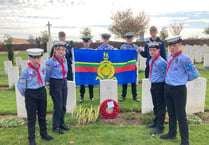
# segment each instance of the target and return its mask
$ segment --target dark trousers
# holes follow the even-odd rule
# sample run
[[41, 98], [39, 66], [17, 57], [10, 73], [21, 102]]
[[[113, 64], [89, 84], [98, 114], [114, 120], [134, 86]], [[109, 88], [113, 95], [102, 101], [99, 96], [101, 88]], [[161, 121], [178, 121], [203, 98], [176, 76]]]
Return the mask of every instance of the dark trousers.
[[28, 135], [29, 133], [28, 139], [31, 140], [35, 140], [35, 132], [36, 116], [36, 112], [38, 112], [38, 119], [40, 131], [41, 136], [47, 134], [46, 121], [46, 108], [47, 102], [46, 95], [46, 91], [45, 87], [42, 87], [38, 89], [26, 89], [25, 98], [25, 105], [27, 113], [28, 121]]
[[149, 74], [150, 68], [149, 70], [149, 65], [146, 65], [145, 72], [145, 78], [149, 78]]
[[185, 108], [186, 106], [186, 102], [187, 90], [185, 85], [177, 86], [170, 86], [166, 84], [165, 87], [165, 98], [168, 111], [169, 119], [169, 134], [174, 135], [176, 135], [177, 124], [177, 120], [178, 120], [180, 133], [182, 142], [184, 143], [188, 143], [188, 126], [186, 116]]
[[164, 82], [160, 83], [152, 83], [151, 85], [151, 89], [150, 89], [152, 97], [153, 107], [154, 105], [153, 110], [155, 117], [153, 121], [153, 123], [156, 127], [160, 129], [164, 129], [165, 112], [165, 109], [166, 105], [165, 107], [164, 94]]
[[67, 80], [59, 79], [52, 79], [51, 77], [50, 82], [50, 94], [52, 97], [53, 102], [54, 106], [53, 119], [53, 125], [52, 123], [53, 128], [60, 128], [61, 125], [64, 125], [64, 119], [66, 111], [67, 92]]
[[[137, 94], [136, 89], [136, 83], [131, 83], [132, 94], [133, 98], [136, 98]], [[129, 84], [123, 84], [122, 87], [122, 97], [125, 98], [127, 93], [127, 85]]]
[[71, 64], [69, 65], [68, 66], [68, 71], [67, 76], [67, 80], [73, 81], [73, 75], [72, 68]]
[[[81, 98], [84, 98], [85, 90], [85, 85], [80, 85], [80, 94]], [[93, 87], [95, 86], [91, 85], [88, 85], [89, 90], [89, 94], [90, 98], [93, 98], [94, 94], [93, 96]]]

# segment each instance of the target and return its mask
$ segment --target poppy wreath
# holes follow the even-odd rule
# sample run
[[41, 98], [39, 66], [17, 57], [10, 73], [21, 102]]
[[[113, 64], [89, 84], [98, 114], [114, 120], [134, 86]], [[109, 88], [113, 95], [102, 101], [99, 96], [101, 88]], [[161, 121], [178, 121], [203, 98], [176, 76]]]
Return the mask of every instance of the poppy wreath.
[[[103, 101], [101, 105], [100, 106], [100, 114], [101, 114], [103, 118], [113, 119], [116, 118], [119, 112], [119, 107], [118, 103], [114, 100], [110, 99], [106, 99], [108, 100]], [[114, 104], [113, 110], [112, 113], [110, 113], [106, 112], [106, 108], [108, 107], [108, 102], [113, 102]]]

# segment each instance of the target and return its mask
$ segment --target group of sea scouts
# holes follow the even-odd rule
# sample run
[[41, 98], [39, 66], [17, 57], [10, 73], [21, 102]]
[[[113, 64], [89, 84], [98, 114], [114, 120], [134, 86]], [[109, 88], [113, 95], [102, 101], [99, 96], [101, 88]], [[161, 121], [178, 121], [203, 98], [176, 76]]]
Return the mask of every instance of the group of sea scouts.
[[[159, 136], [162, 139], [175, 139], [177, 134], [177, 121], [178, 121], [181, 139], [181, 145], [189, 145], [188, 125], [187, 122], [185, 109], [186, 105], [187, 94], [186, 83], [197, 78], [199, 75], [198, 71], [195, 67], [190, 58], [183, 54], [181, 48], [182, 44], [182, 40], [180, 36], [174, 36], [166, 39], [171, 54], [166, 60], [165, 43], [157, 35], [157, 28], [153, 25], [150, 29], [150, 33], [151, 37], [146, 41], [143, 52], [136, 44], [133, 43], [134, 33], [130, 32], [123, 34], [127, 42], [120, 47], [120, 50], [130, 50], [128, 49], [136, 50], [141, 55], [147, 59], [146, 63], [145, 78], [149, 78], [151, 84], [151, 88], [150, 90], [152, 97], [154, 117], [152, 124], [147, 125], [148, 128], [155, 128], [149, 134], [158, 134], [163, 133], [166, 108], [167, 107], [169, 118], [169, 130], [167, 134]], [[62, 134], [71, 129], [64, 123], [66, 110], [67, 90], [67, 80], [73, 80], [72, 65], [72, 46], [65, 41], [66, 36], [64, 32], [59, 32], [58, 36], [60, 41], [55, 42], [51, 52], [50, 58], [46, 63], [46, 67], [40, 66], [41, 57], [43, 54], [43, 50], [38, 48], [34, 49], [28, 49], [29, 62], [27, 67], [22, 72], [19, 78], [17, 85], [20, 92], [25, 98], [25, 105], [27, 113], [28, 123], [28, 139], [30, 145], [36, 145], [35, 138], [35, 133], [36, 113], [37, 111], [41, 138], [48, 141], [53, 139], [53, 136], [48, 135], [46, 125], [46, 116], [47, 98], [45, 86], [48, 85], [51, 97], [53, 101], [54, 107], [52, 123], [52, 129], [54, 133]], [[104, 42], [96, 50], [114, 50], [113, 46], [109, 44], [110, 34], [105, 33], [101, 35]], [[94, 49], [90, 47], [91, 39], [90, 37], [83, 37], [83, 47], [79, 49]], [[131, 83], [133, 100], [139, 102], [139, 99], [137, 98], [136, 83]], [[122, 96], [119, 101], [123, 101], [126, 99], [127, 89], [127, 84], [122, 84]], [[84, 102], [85, 85], [80, 85], [80, 103]], [[90, 102], [94, 102], [93, 89], [94, 85], [88, 85], [89, 89]]]

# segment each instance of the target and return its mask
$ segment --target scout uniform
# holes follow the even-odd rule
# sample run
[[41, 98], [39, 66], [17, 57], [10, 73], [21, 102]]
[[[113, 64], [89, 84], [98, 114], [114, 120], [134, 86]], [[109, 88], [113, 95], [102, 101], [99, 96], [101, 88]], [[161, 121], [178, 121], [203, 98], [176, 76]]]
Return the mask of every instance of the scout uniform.
[[[21, 74], [17, 83], [17, 87], [21, 94], [21, 95], [25, 97], [25, 105], [27, 114], [28, 122], [28, 133], [29, 137], [28, 137], [30, 145], [35, 145], [35, 131], [36, 115], [36, 111], [38, 111], [38, 118], [40, 130], [40, 134], [42, 138], [42, 139], [49, 140], [53, 139], [53, 137], [52, 137], [47, 134], [46, 121], [46, 115], [47, 99], [45, 85], [45, 79], [46, 73], [45, 68], [41, 67], [39, 63], [38, 67], [31, 63], [28, 63], [28, 66], [25, 68]], [[32, 59], [38, 59], [42, 56], [43, 50], [41, 49], [36, 48], [32, 49], [27, 49], [29, 57]]]
[[[113, 46], [109, 44], [103, 44], [105, 43], [102, 44], [96, 49], [101, 50], [114, 50], [114, 47]], [[111, 35], [107, 33], [102, 33], [104, 34], [101, 34], [102, 39], [108, 41], [111, 36]]]
[[[176, 138], [177, 120], [178, 120], [179, 127], [181, 138], [181, 145], [189, 145], [188, 129], [188, 125], [187, 123], [185, 107], [186, 107], [187, 90], [186, 85], [187, 81], [191, 81], [195, 79], [199, 76], [199, 72], [198, 71], [192, 62], [191, 59], [182, 53], [182, 50], [181, 50], [175, 54], [176, 55], [172, 54], [168, 58], [168, 64], [166, 73], [165, 84], [165, 99], [168, 110], [169, 120], [169, 130], [168, 134], [163, 135], [159, 138], [164, 139], [169, 139]], [[181, 44], [182, 40], [179, 36], [173, 36], [175, 37], [168, 38], [167, 41], [168, 45], [170, 45], [169, 47], [176, 44]]]
[[[66, 48], [65, 55], [65, 57], [67, 61], [68, 67], [67, 80], [73, 81], [72, 65], [72, 51], [73, 47], [68, 43], [70, 42], [64, 41], [66, 43], [64, 44]], [[54, 53], [54, 49], [56, 46], [56, 42], [54, 42], [54, 44], [51, 50], [50, 57], [52, 57]]]
[[151, 38], [149, 38], [148, 42], [147, 40], [144, 46], [144, 51], [142, 51], [140, 52], [141, 56], [145, 57], [146, 59], [147, 57], [146, 61], [145, 76], [145, 78], [148, 78], [149, 76], [149, 62], [151, 58], [150, 53], [149, 55], [149, 50], [148, 43], [152, 42], [154, 41], [159, 43], [160, 53], [161, 57], [165, 60], [166, 60], [166, 53], [165, 44], [163, 40], [161, 40], [158, 36], [156, 40], [154, 40]]
[[[84, 99], [85, 89], [85, 85], [80, 85], [80, 103], [83, 103]], [[90, 101], [93, 102], [94, 100], [93, 90], [94, 86], [92, 85], [88, 85], [89, 91]], [[80, 39], [82, 39], [84, 43], [90, 43], [88, 42], [92, 39], [89, 37], [83, 37]], [[79, 49], [92, 50], [94, 49], [92, 48], [88, 46], [88, 47], [85, 46]]]
[[[127, 43], [123, 44], [120, 48], [120, 50], [135, 50], [139, 47], [133, 43], [130, 44]], [[136, 83], [131, 83], [132, 91], [133, 100], [134, 100], [138, 102], [140, 100], [135, 96], [137, 96], [136, 87]], [[127, 91], [127, 84], [123, 84], [122, 87], [122, 96], [120, 100], [120, 101], [124, 101], [126, 97]], [[132, 32], [127, 32], [129, 33], [125, 33], [124, 35], [126, 38], [127, 39], [132, 39], [134, 37], [134, 33]]]
[[[151, 128], [155, 128], [154, 130], [149, 133], [151, 134], [155, 134], [162, 133], [164, 128], [165, 111], [164, 92], [164, 82], [167, 66], [167, 62], [158, 54], [155, 58], [151, 58], [149, 63], [150, 69], [149, 75], [149, 79], [151, 83], [151, 87], [150, 92], [151, 92], [153, 105], [154, 106], [153, 110], [155, 117], [152, 124], [148, 125], [147, 127]], [[149, 42], [148, 45], [149, 49], [152, 48], [160, 49], [159, 47], [159, 43], [157, 42]]]
[[[53, 125], [53, 131], [59, 134], [63, 134], [64, 133], [63, 130], [69, 130], [69, 128], [64, 124], [64, 120], [66, 111], [67, 91], [67, 79], [68, 65], [66, 60], [65, 57], [61, 58], [55, 55], [49, 59], [46, 63], [46, 82], [47, 80], [50, 84], [50, 94], [52, 97], [53, 102], [54, 106], [53, 118], [53, 122], [52, 127]], [[65, 42], [61, 41], [58, 41], [55, 45], [56, 47], [54, 48], [61, 46], [65, 47]]]

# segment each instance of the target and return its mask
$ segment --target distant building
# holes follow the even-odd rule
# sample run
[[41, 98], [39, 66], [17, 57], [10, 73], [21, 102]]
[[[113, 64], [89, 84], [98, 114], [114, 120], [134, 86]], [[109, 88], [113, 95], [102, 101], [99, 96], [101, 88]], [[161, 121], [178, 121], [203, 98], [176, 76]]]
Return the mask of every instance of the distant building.
[[16, 38], [12, 38], [12, 44], [30, 44], [30, 42], [28, 40], [24, 39]]

